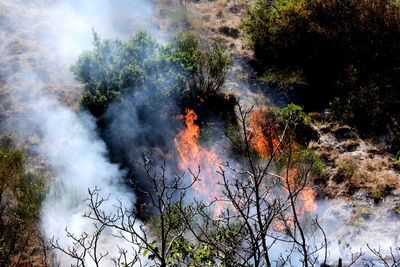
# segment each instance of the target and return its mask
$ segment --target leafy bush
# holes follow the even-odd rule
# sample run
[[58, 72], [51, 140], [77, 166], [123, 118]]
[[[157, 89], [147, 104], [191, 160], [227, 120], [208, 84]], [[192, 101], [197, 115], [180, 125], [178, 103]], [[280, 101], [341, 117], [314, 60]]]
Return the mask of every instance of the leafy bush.
[[270, 85], [283, 88], [288, 88], [297, 87], [300, 85], [305, 85], [305, 82], [303, 80], [302, 73], [298, 71], [292, 71], [282, 70], [270, 69], [266, 71], [265, 71], [261, 78], [261, 81], [269, 85]]
[[82, 106], [88, 109], [93, 115], [100, 117], [112, 102], [121, 100], [128, 95], [134, 95], [143, 92], [160, 92], [161, 97], [166, 97], [172, 94], [181, 105], [185, 105], [184, 99], [195, 100], [201, 98], [203, 99], [210, 95], [216, 96], [225, 82], [225, 77], [230, 65], [230, 56], [223, 47], [216, 43], [212, 44], [201, 45], [196, 35], [190, 31], [182, 31], [170, 43], [164, 46], [160, 45], [145, 32], [137, 32], [126, 42], [115, 40], [100, 40], [98, 35], [94, 32], [94, 49], [83, 53], [72, 67], [73, 72], [78, 80], [85, 86], [81, 101]]
[[23, 253], [35, 229], [35, 225], [39, 219], [40, 207], [46, 192], [45, 182], [43, 178], [37, 175], [25, 172], [25, 157], [23, 151], [14, 147], [9, 138], [3, 139], [0, 142], [0, 236], [0, 266], [6, 266], [13, 256], [19, 253]]
[[236, 103], [235, 96], [223, 93], [222, 89], [225, 82], [226, 75], [231, 65], [230, 55], [224, 47], [217, 42], [211, 43], [202, 43], [193, 31], [187, 30], [179, 33], [164, 50], [163, 54], [167, 62], [170, 62], [175, 69], [176, 81], [174, 88], [176, 89], [174, 96], [181, 107], [189, 107], [195, 109], [199, 116], [201, 121], [206, 113], [212, 113], [220, 115], [226, 121], [230, 121], [234, 116], [234, 107]]
[[[244, 21], [243, 27], [260, 65], [264, 70], [274, 70], [273, 74], [285, 74], [292, 79], [299, 75], [287, 75], [288, 73], [301, 74], [306, 86], [298, 86], [304, 102], [308, 108], [325, 108], [329, 102], [333, 102], [335, 112], [337, 117], [353, 124], [368, 132], [382, 133], [387, 124], [393, 125], [399, 118], [396, 108], [400, 102], [399, 88], [400, 84], [400, 9], [395, 0], [351, 0], [345, 1], [329, 0], [325, 1], [315, 0], [285, 0], [269, 1], [257, 0]], [[266, 74], [267, 82], [286, 85], [280, 79], [285, 76]]]
[[311, 128], [310, 121], [310, 117], [304, 112], [302, 107], [294, 104], [288, 104], [287, 106], [280, 109], [279, 112], [279, 122], [281, 125], [281, 127], [285, 127], [285, 124], [288, 124], [288, 128], [289, 132], [295, 139], [298, 143], [304, 146], [307, 146], [309, 141], [316, 138], [316, 132]]
[[102, 114], [110, 103], [115, 100], [123, 98], [126, 94], [143, 87], [152, 81], [155, 68], [154, 63], [154, 59], [156, 55], [158, 46], [156, 42], [145, 32], [137, 32], [126, 42], [122, 42], [118, 40], [107, 40], [101, 41], [98, 35], [94, 32], [94, 50], [85, 52], [81, 55], [76, 63], [72, 66], [72, 70], [76, 77], [84, 86], [84, 91], [81, 100], [82, 105], [88, 109], [93, 114], [98, 116]]
[[229, 55], [225, 49], [218, 43], [207, 44], [201, 44], [196, 34], [191, 31], [183, 31], [176, 36], [166, 50], [167, 58], [178, 67], [182, 74], [185, 75], [188, 83], [188, 88], [192, 93], [194, 95], [202, 95], [215, 94], [219, 92], [225, 82], [225, 78], [231, 64], [231, 60]]

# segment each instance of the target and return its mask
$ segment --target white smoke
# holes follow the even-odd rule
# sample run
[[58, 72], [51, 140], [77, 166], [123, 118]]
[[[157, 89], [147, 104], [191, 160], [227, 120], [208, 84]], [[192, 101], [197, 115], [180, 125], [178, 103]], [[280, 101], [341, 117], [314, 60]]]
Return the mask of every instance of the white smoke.
[[[106, 145], [97, 135], [94, 119], [87, 114], [74, 112], [64, 102], [75, 102], [69, 95], [79, 95], [79, 88], [73, 80], [69, 68], [81, 52], [92, 47], [92, 28], [104, 38], [124, 38], [138, 30], [146, 30], [155, 35], [158, 27], [152, 26], [153, 6], [144, 0], [0, 0], [0, 77], [4, 77], [9, 100], [10, 106], [0, 105], [1, 111], [7, 110], [11, 129], [27, 136], [38, 135], [40, 140], [35, 148], [45, 159], [54, 176], [50, 184], [49, 193], [43, 205], [41, 227], [45, 238], [59, 239], [61, 245], [69, 245], [72, 241], [66, 236], [65, 228], [74, 233], [91, 232], [93, 228], [92, 222], [81, 216], [89, 210], [83, 200], [88, 196], [88, 189], [100, 188], [102, 196], [112, 195], [110, 201], [103, 206], [106, 212], [112, 212], [118, 199], [128, 209], [132, 208], [135, 200], [133, 193], [126, 189], [122, 183], [124, 172], [115, 164], [108, 162]], [[397, 235], [399, 228], [398, 218], [390, 218], [388, 209], [380, 209], [368, 204], [371, 211], [357, 216], [358, 202], [345, 204], [340, 199], [340, 203], [320, 203], [321, 208], [319, 212], [321, 223], [328, 234], [331, 262], [336, 262], [339, 257], [349, 259], [352, 252], [357, 253], [361, 247], [366, 252], [366, 244], [387, 249], [399, 243]], [[250, 102], [259, 97], [259, 91], [255, 93], [248, 89], [243, 96], [243, 89], [249, 86], [251, 79], [239, 83], [237, 79], [238, 73], [249, 71], [236, 65], [232, 72], [232, 79], [228, 79], [227, 86], [241, 92], [243, 98]], [[117, 254], [117, 245], [129, 248], [120, 240], [112, 237], [113, 232], [107, 232], [101, 242], [103, 252], [109, 251], [108, 261]], [[115, 119], [117, 131], [133, 131], [137, 121], [135, 116], [130, 116], [130, 124], [121, 124], [120, 120], [127, 122], [124, 117]], [[59, 254], [60, 266], [69, 266], [69, 261]], [[276, 258], [285, 247], [279, 244], [276, 250]]]
[[[0, 0], [1, 45], [0, 76], [3, 81], [2, 92], [7, 91], [7, 99], [1, 99], [9, 105], [7, 111], [8, 129], [26, 137], [39, 136], [39, 140], [34, 149], [44, 157], [47, 165], [55, 176], [50, 182], [48, 195], [42, 207], [41, 228], [45, 238], [59, 240], [60, 245], [67, 247], [73, 241], [66, 236], [65, 229], [77, 235], [85, 232], [90, 233], [94, 230], [93, 222], [83, 216], [89, 209], [84, 201], [88, 196], [88, 189], [100, 188], [102, 197], [110, 197], [110, 201], [104, 203], [102, 209], [107, 213], [115, 212], [115, 205], [120, 204], [127, 209], [132, 209], [135, 201], [135, 195], [123, 185], [122, 178], [125, 172], [108, 160], [106, 144], [98, 137], [94, 118], [87, 114], [74, 112], [65, 103], [76, 103], [80, 90], [69, 71], [70, 65], [77, 60], [78, 55], [84, 50], [92, 47], [92, 28], [103, 37], [125, 39], [136, 30], [145, 30], [155, 33], [151, 21], [153, 14], [153, 6], [146, 0], [62, 0], [56, 1], [48, 0], [42, 1]], [[101, 254], [109, 253], [103, 263], [107, 266], [111, 266], [111, 259], [118, 256], [118, 247], [132, 250], [132, 245], [114, 237], [114, 231], [107, 229], [99, 243]], [[62, 267], [72, 264], [71, 259], [64, 257], [60, 253], [57, 260]], [[87, 256], [88, 266], [94, 265]]]
[[[66, 237], [65, 229], [78, 236], [84, 232], [90, 234], [94, 231], [93, 221], [82, 217], [86, 213], [90, 211], [85, 200], [88, 196], [88, 189], [101, 188], [101, 196], [105, 198], [111, 197], [101, 208], [108, 214], [115, 214], [117, 206], [121, 203], [125, 209], [131, 210], [136, 197], [124, 187], [121, 179], [123, 173], [116, 164], [110, 163], [107, 158], [107, 150], [105, 144], [97, 135], [95, 129], [95, 120], [87, 114], [77, 114], [48, 96], [34, 95], [35, 104], [30, 110], [28, 126], [32, 129], [38, 129], [41, 141], [37, 147], [40, 154], [45, 155], [47, 162], [54, 173], [55, 179], [51, 181], [48, 195], [42, 207], [41, 224], [44, 237], [57, 239], [64, 248], [72, 244], [72, 240]], [[117, 246], [127, 249], [131, 249], [131, 245], [123, 240], [109, 237], [118, 233], [112, 231], [107, 233], [99, 243], [102, 254], [109, 253], [105, 261], [118, 256]], [[64, 258], [62, 262], [62, 266], [72, 259]], [[63, 254], [58, 254], [59, 260]], [[87, 258], [90, 267], [90, 259]]]

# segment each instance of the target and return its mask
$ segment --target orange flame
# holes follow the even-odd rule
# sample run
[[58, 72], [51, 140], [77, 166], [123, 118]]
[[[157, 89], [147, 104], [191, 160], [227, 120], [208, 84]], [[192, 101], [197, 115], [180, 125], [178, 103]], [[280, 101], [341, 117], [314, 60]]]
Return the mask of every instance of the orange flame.
[[[197, 119], [197, 115], [192, 109], [187, 109], [184, 117], [186, 128], [180, 131], [175, 139], [175, 143], [179, 156], [179, 168], [182, 170], [190, 170], [196, 173], [198, 168], [200, 168], [200, 174], [197, 181], [194, 183], [193, 187], [197, 194], [197, 196], [207, 201], [215, 201], [219, 195], [217, 184], [220, 178], [217, 173], [220, 163], [222, 162], [216, 154], [199, 145], [198, 141], [200, 130], [199, 126], [195, 122]], [[216, 201], [216, 215], [222, 210], [222, 201]]]
[[[315, 212], [317, 209], [316, 197], [316, 193], [311, 187], [305, 186], [298, 184], [298, 169], [293, 167], [288, 170], [287, 177], [286, 173], [281, 177], [285, 185], [285, 190], [288, 194], [288, 190], [287, 186], [289, 186], [291, 191], [295, 192], [301, 189], [298, 193], [298, 196], [302, 205], [301, 207], [295, 207], [297, 214], [300, 218], [304, 217], [305, 212]], [[275, 218], [273, 222], [273, 226], [274, 230], [280, 232], [284, 233], [288, 231], [295, 226], [295, 222], [293, 214], [285, 214], [283, 218]]]
[[285, 214], [283, 219], [277, 218], [276, 217], [273, 221], [273, 228], [274, 230], [279, 232], [283, 232], [283, 233], [293, 228], [295, 224], [294, 221], [293, 217], [288, 214]]
[[300, 213], [304, 213], [304, 211], [311, 212], [312, 212], [316, 211], [317, 207], [316, 198], [316, 193], [311, 187], [307, 186], [303, 186], [298, 184], [297, 179], [299, 174], [299, 170], [297, 168], [293, 167], [289, 169], [288, 174], [288, 178], [286, 178], [286, 173], [282, 178], [286, 184], [286, 181], [292, 192], [298, 191], [300, 186], [301, 188], [302, 186], [301, 190], [299, 191], [299, 195], [301, 202], [303, 205], [301, 211], [300, 209]]
[[253, 148], [262, 158], [266, 158], [276, 151], [280, 143], [275, 127], [276, 125], [271, 121], [267, 120], [268, 113], [268, 109], [265, 107], [261, 107], [253, 110], [250, 115], [249, 124], [249, 139], [250, 143]]
[[[275, 153], [279, 153], [287, 149], [291, 149], [295, 150], [299, 148], [295, 142], [289, 145], [279, 141], [279, 133], [281, 130], [270, 115], [267, 107], [263, 106], [264, 107], [259, 107], [253, 110], [249, 118], [249, 138], [250, 144], [260, 157], [264, 158], [271, 157]], [[316, 196], [316, 192], [309, 186], [305, 186], [299, 193], [303, 206], [300, 213], [304, 213], [304, 211], [313, 212], [317, 209], [317, 204], [315, 200]], [[298, 168], [292, 167], [288, 173], [288, 182], [290, 187], [294, 192], [297, 186], [296, 180], [299, 173]], [[281, 178], [286, 182], [286, 172]], [[283, 225], [280, 227], [276, 224], [277, 229], [282, 229]]]

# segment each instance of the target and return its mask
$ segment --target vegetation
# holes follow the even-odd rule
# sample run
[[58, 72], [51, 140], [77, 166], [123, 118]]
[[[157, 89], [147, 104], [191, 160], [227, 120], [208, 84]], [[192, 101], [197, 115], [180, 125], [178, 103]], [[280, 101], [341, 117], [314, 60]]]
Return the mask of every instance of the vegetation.
[[46, 190], [44, 179], [40, 176], [25, 171], [25, 157], [23, 151], [14, 147], [14, 146], [9, 138], [3, 138], [0, 142], [0, 266], [8, 266], [13, 258], [17, 263], [21, 260], [22, 255], [29, 249], [29, 244], [33, 242], [34, 237], [37, 232], [36, 225], [39, 219], [40, 206], [45, 196]]
[[84, 90], [81, 101], [82, 105], [90, 111], [94, 115], [98, 116], [104, 113], [109, 104], [117, 99], [121, 99], [128, 94], [144, 88], [154, 81], [157, 81], [154, 71], [154, 58], [157, 52], [157, 44], [146, 32], [139, 32], [134, 35], [125, 43], [118, 40], [107, 40], [101, 41], [98, 35], [94, 32], [94, 50], [84, 52], [79, 58], [76, 64], [71, 67], [77, 79], [84, 85]]
[[[201, 176], [201, 170], [189, 170], [189, 177], [182, 175], [169, 175], [165, 165], [155, 170], [152, 166], [152, 159], [146, 156], [143, 163], [146, 178], [149, 182], [147, 188], [137, 188], [148, 196], [148, 201], [143, 204], [152, 216], [147, 222], [138, 222], [136, 213], [119, 206], [111, 213], [105, 212], [102, 207], [107, 200], [100, 197], [98, 190], [90, 191], [88, 202], [90, 212], [84, 215], [98, 225], [96, 232], [81, 234], [86, 240], [75, 242], [73, 247], [66, 248], [55, 243], [53, 247], [76, 259], [76, 266], [84, 266], [89, 262], [85, 255], [90, 255], [97, 266], [101, 266], [102, 254], [96, 250], [98, 238], [92, 238], [100, 235], [103, 230], [108, 228], [117, 229], [120, 234], [115, 238], [129, 236], [128, 240], [138, 250], [132, 251], [121, 251], [122, 256], [115, 260], [117, 266], [133, 266], [144, 261], [156, 266], [264, 266], [283, 265], [293, 256], [298, 259], [298, 263], [304, 266], [313, 266], [318, 262], [326, 262], [327, 258], [318, 260], [317, 251], [326, 249], [327, 244], [316, 244], [309, 242], [316, 233], [322, 231], [316, 219], [310, 220], [304, 214], [303, 202], [307, 200], [302, 193], [309, 189], [309, 172], [313, 164], [313, 157], [307, 156], [309, 163], [297, 161], [304, 157], [299, 154], [295, 156], [292, 150], [294, 146], [288, 145], [285, 154], [278, 149], [262, 160], [252, 152], [247, 126], [247, 119], [252, 109], [244, 110], [240, 105], [238, 118], [244, 159], [241, 165], [234, 169], [228, 165], [220, 169], [220, 178], [221, 196], [209, 203], [190, 198], [192, 191]], [[289, 131], [283, 133], [282, 139], [278, 146], [290, 142]], [[284, 157], [284, 163], [280, 169], [276, 170], [275, 162], [279, 162]], [[295, 167], [297, 171], [295, 177], [289, 177], [288, 173]], [[279, 246], [281, 242], [287, 246], [288, 250], [281, 250]], [[288, 121], [285, 128], [295, 125]], [[222, 210], [216, 207], [222, 204]], [[128, 254], [132, 260], [126, 260]]]
[[186, 30], [177, 34], [170, 44], [165, 48], [165, 55], [168, 60], [174, 67], [178, 69], [180, 85], [176, 91], [175, 98], [180, 106], [193, 108], [200, 112], [200, 117], [204, 117], [203, 114], [209, 112], [220, 115], [225, 121], [234, 118], [234, 107], [236, 100], [234, 96], [221, 92], [225, 81], [226, 75], [232, 63], [228, 52], [221, 44], [215, 43], [201, 42], [194, 32], [190, 30]]
[[[200, 102], [210, 96], [217, 96], [224, 83], [226, 74], [230, 65], [229, 55], [223, 47], [217, 43], [201, 45], [195, 34], [190, 31], [182, 31], [173, 39], [171, 43], [164, 46], [160, 45], [145, 32], [138, 32], [125, 42], [117, 40], [103, 40], [94, 32], [94, 49], [83, 53], [72, 67], [75, 77], [85, 86], [81, 101], [82, 106], [87, 109], [95, 116], [100, 117], [111, 103], [122, 100], [128, 96], [151, 94], [161, 98], [171, 95], [177, 100], [178, 104], [185, 106], [190, 102]], [[219, 100], [224, 102], [224, 96], [220, 95]]]
[[[308, 146], [315, 135], [308, 115], [300, 105], [290, 104], [282, 108], [269, 107], [243, 108], [234, 97], [223, 90], [227, 73], [232, 63], [228, 50], [220, 43], [200, 40], [196, 33], [188, 29], [191, 18], [184, 8], [168, 10], [168, 0], [162, 10], [172, 16], [172, 24], [184, 28], [167, 44], [160, 44], [145, 32], [137, 32], [126, 41], [102, 40], [94, 31], [93, 50], [84, 52], [71, 69], [84, 88], [80, 105], [95, 116], [106, 146], [99, 142], [101, 153], [109, 148], [112, 162], [120, 164], [128, 181], [137, 192], [136, 207], [127, 209], [120, 201], [108, 206], [112, 198], [101, 196], [101, 188], [88, 189], [87, 210], [82, 216], [91, 224], [93, 232], [73, 233], [66, 229], [66, 236], [71, 242], [60, 242], [54, 236], [48, 249], [56, 250], [75, 261], [70, 266], [110, 266], [109, 259], [117, 266], [255, 266], [329, 266], [337, 260], [328, 251], [329, 240], [314, 213], [317, 209], [315, 201], [318, 191], [313, 187], [327, 176], [326, 166]], [[267, 84], [285, 89], [294, 89], [308, 109], [333, 108], [335, 116], [358, 127], [366, 133], [383, 134], [388, 128], [393, 151], [400, 150], [400, 118], [397, 108], [400, 103], [400, 8], [397, 0], [255, 0], [242, 26], [253, 48], [262, 74], [259, 78]], [[46, 185], [42, 176], [29, 172], [24, 151], [15, 147], [9, 139], [1, 139], [0, 144], [0, 266], [23, 266], [20, 260], [37, 237], [40, 208], [46, 193]], [[198, 170], [185, 170], [180, 166], [167, 167], [165, 162], [158, 168], [153, 167], [162, 159], [179, 165], [169, 143], [177, 140], [174, 131], [159, 125], [177, 122], [165, 111], [172, 107], [174, 116], [178, 114], [175, 104], [182, 110], [190, 108], [199, 113], [199, 121], [187, 135], [187, 146], [194, 146], [190, 153], [199, 155]], [[208, 154], [197, 142], [207, 138], [207, 130], [198, 133], [204, 118], [211, 113], [220, 115], [235, 149], [235, 160], [222, 163], [212, 152], [205, 165], [201, 162]], [[353, 180], [377, 175], [376, 166], [364, 167], [350, 155], [335, 160], [334, 180], [354, 190]], [[371, 256], [362, 258], [364, 252], [355, 253], [346, 265], [351, 266], [359, 259], [366, 265], [400, 266], [400, 256], [390, 250], [389, 256], [369, 246]], [[396, 187], [389, 185], [389, 178], [396, 182], [397, 176], [388, 171], [379, 173], [365, 194], [378, 203]], [[350, 137], [350, 126], [337, 129], [324, 129], [349, 149], [362, 145]], [[141, 154], [143, 160], [141, 173], [132, 168], [143, 148], [152, 150], [154, 158]], [[239, 38], [239, 30], [223, 25], [218, 31], [233, 38]], [[370, 216], [370, 209], [356, 211], [354, 225], [364, 216]], [[114, 135], [109, 124], [116, 124], [121, 132], [136, 132]], [[201, 183], [204, 173], [215, 180], [215, 184]], [[207, 165], [217, 164], [216, 170], [203, 172]], [[128, 108], [128, 119], [117, 112]], [[23, 49], [16, 44], [12, 52], [19, 54]], [[103, 246], [103, 242], [115, 244], [113, 248]], [[371, 158], [376, 165], [389, 165]], [[212, 186], [221, 188], [208, 195]], [[400, 165], [400, 151], [394, 163]], [[204, 193], [210, 201], [199, 200]], [[180, 0], [185, 7], [187, 0]]]
[[399, 86], [400, 52], [400, 8], [395, 0], [351, 0], [347, 1], [291, 0], [267, 1], [257, 0], [243, 23], [243, 28], [254, 51], [260, 66], [264, 71], [264, 80], [272, 84], [297, 89], [308, 109], [313, 108], [325, 108], [330, 103], [337, 117], [358, 127], [366, 133], [385, 133], [388, 124], [392, 133], [390, 142], [395, 153], [399, 148], [398, 124], [399, 115], [396, 109], [400, 102]]

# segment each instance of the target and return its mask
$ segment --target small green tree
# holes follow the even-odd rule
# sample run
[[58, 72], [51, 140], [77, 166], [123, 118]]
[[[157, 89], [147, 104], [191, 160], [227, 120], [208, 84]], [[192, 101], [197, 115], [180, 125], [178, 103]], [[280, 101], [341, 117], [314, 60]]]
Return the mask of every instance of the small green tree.
[[221, 45], [217, 43], [212, 43], [200, 44], [198, 37], [194, 32], [189, 30], [180, 32], [172, 41], [165, 51], [166, 58], [176, 66], [188, 85], [181, 87], [181, 90], [188, 90], [189, 95], [192, 97], [203, 97], [219, 93], [225, 81], [226, 76], [231, 64], [230, 56], [226, 49]]

